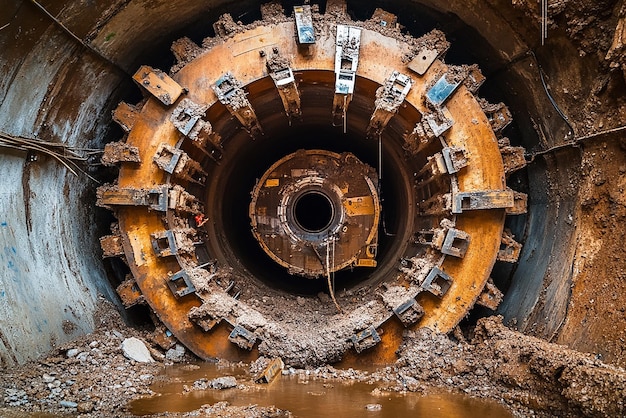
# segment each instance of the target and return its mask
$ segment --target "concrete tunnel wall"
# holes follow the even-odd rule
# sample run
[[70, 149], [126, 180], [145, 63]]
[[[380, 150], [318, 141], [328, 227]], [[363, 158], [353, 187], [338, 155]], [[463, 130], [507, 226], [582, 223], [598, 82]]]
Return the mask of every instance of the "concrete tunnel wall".
[[[117, 300], [103, 268], [98, 238], [103, 232], [95, 223], [95, 184], [83, 175], [75, 176], [54, 161], [43, 158], [30, 163], [26, 154], [2, 150], [0, 157], [3, 178], [0, 187], [0, 364], [22, 363], [46, 352], [53, 346], [94, 329], [93, 317], [99, 293], [112, 300]], [[63, 142], [71, 146], [98, 148], [122, 135], [112, 125], [110, 113], [121, 99], [138, 94], [138, 89], [120, 69], [81, 46], [29, 1], [8, 0], [0, 15], [0, 37], [0, 130], [8, 134]], [[186, 33], [184, 27], [206, 28], [205, 35], [210, 35], [210, 26], [221, 12], [232, 11], [235, 19], [256, 2], [138, 0], [90, 2], [67, 0], [62, 2], [44, 1], [39, 2], [77, 35], [131, 75], [141, 63], [158, 64], [170, 60], [169, 43]], [[537, 34], [518, 24], [521, 16], [505, 1], [485, 2], [481, 0], [439, 2], [385, 1], [374, 3], [395, 13], [427, 6], [437, 13], [462, 21], [477, 32], [493, 50], [498, 60], [477, 61], [489, 79], [492, 72], [520, 126], [526, 147], [531, 148], [539, 143], [528, 122], [531, 116], [548, 133], [540, 145], [545, 148], [563, 141], [565, 130], [545, 96], [532, 61], [523, 59], [501, 69], [501, 65], [521, 55], [537, 42]], [[541, 300], [542, 306], [561, 306], [541, 335], [550, 337], [564, 318], [568, 295], [562, 292], [571, 258], [563, 256], [562, 247], [568, 248], [571, 229], [563, 230], [558, 225], [568, 214], [575, 191], [565, 194], [542, 185], [541, 179], [561, 166], [566, 169], [577, 166], [577, 158], [554, 158], [551, 164], [532, 165], [529, 170], [531, 181], [529, 223], [519, 227], [528, 237], [516, 276], [501, 309], [508, 319], [514, 319], [523, 331], [536, 308], [548, 269], [556, 290]], [[562, 54], [576, 56], [575, 48], [565, 46]], [[454, 25], [448, 36], [455, 42]], [[348, 9], [358, 7], [356, 2], [348, 2]]]
[[[95, 326], [93, 317], [99, 293], [111, 299], [115, 298], [101, 262], [93, 208], [94, 184], [84, 176], [76, 177], [54, 161], [45, 158], [31, 163], [24, 153], [3, 151], [0, 155], [2, 174], [0, 196], [0, 364], [22, 363], [48, 351], [57, 344], [90, 331]], [[103, 63], [82, 54], [80, 48], [68, 42], [67, 36], [49, 24], [37, 25], [42, 19], [41, 14], [27, 5], [14, 2], [4, 9], [3, 21], [10, 23], [1, 33], [2, 66], [0, 78], [0, 130], [11, 135], [61, 141], [76, 147], [101, 147], [109, 118], [111, 86], [117, 85], [119, 76], [112, 76]]]

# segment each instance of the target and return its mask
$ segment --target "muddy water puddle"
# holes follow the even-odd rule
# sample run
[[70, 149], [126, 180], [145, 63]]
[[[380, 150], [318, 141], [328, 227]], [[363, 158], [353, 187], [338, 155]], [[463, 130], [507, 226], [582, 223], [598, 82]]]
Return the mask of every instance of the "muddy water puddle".
[[[204, 405], [225, 401], [234, 406], [257, 405], [263, 407], [273, 406], [293, 413], [295, 417], [307, 417], [334, 418], [352, 416], [382, 417], [421, 416], [432, 418], [467, 418], [510, 417], [514, 416], [505, 407], [493, 401], [477, 399], [466, 396], [444, 392], [429, 395], [388, 393], [375, 395], [371, 392], [378, 386], [366, 383], [324, 380], [298, 374], [280, 375], [270, 384], [255, 384], [247, 371], [241, 368], [220, 366], [208, 363], [203, 363], [196, 366], [173, 366], [166, 368], [165, 372], [151, 388], [157, 394], [151, 397], [134, 400], [129, 405], [130, 412], [138, 416], [170, 412], [190, 412]], [[211, 379], [222, 376], [234, 376], [239, 386], [231, 389], [185, 390], [193, 387], [194, 381], [201, 379]], [[380, 405], [380, 410], [375, 410], [374, 404]]]

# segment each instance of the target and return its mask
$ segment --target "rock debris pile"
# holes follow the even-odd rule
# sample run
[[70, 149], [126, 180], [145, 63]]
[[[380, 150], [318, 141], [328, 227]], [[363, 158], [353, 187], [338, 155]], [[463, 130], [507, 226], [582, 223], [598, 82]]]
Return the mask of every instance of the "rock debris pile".
[[[282, 373], [302, 375], [305, 379], [328, 380], [332, 385], [350, 382], [363, 382], [374, 385], [372, 394], [382, 396], [391, 392], [416, 392], [425, 394], [444, 390], [497, 401], [509, 407], [518, 416], [542, 416], [589, 417], [622, 416], [626, 413], [626, 370], [605, 364], [594, 355], [581, 353], [512, 331], [503, 325], [500, 316], [481, 319], [476, 326], [464, 334], [458, 328], [453, 336], [437, 334], [425, 329], [407, 331], [396, 362], [371, 371], [338, 368], [328, 365], [315, 368], [299, 369], [287, 364]], [[126, 327], [112, 307], [105, 307], [97, 332], [57, 348], [48, 358], [0, 372], [0, 416], [11, 416], [36, 413], [70, 414], [85, 417], [132, 416], [127, 406], [132, 399], [154, 395], [149, 385], [166, 376], [159, 376], [173, 360], [191, 362], [198, 360], [176, 347], [167, 354], [150, 344], [147, 331]], [[291, 413], [273, 407], [233, 406], [224, 401], [188, 413], [168, 414], [166, 416], [253, 417], [289, 417]], [[244, 396], [249, 387], [232, 376], [223, 376], [212, 379], [200, 379], [183, 389], [187, 392], [210, 390], [238, 390]], [[251, 375], [255, 375], [269, 363], [269, 358], [262, 357], [249, 365]], [[376, 411], [377, 404], [373, 403], [366, 409]]]

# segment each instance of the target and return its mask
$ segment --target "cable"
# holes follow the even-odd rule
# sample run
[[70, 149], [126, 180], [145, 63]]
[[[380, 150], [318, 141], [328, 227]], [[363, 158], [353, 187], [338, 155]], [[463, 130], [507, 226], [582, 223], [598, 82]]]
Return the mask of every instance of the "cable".
[[110, 64], [120, 71], [127, 75], [132, 76], [127, 70], [123, 68], [118, 64], [114, 62], [92, 47], [77, 36], [38, 2], [37, 0], [30, 0], [30, 2], [41, 10], [45, 14], [67, 34], [71, 37], [77, 42], [85, 48], [93, 53], [103, 60]]
[[544, 91], [555, 110], [568, 126], [572, 134], [576, 135], [568, 117], [563, 113], [549, 91], [545, 78], [545, 74], [533, 50], [529, 49], [528, 50], [515, 56], [505, 64], [493, 71], [488, 76], [488, 78], [493, 78], [501, 72], [509, 69], [513, 65], [523, 60], [529, 56], [533, 59], [538, 70], [540, 78]]
[[[334, 292], [333, 286], [331, 280], [330, 266], [329, 263], [330, 256], [329, 251], [330, 253], [330, 247], [328, 242], [327, 241], [326, 248], [327, 252], [326, 257], [326, 267], [327, 279], [329, 290], [330, 295], [339, 313], [343, 312], [336, 299]], [[334, 238], [333, 240], [333, 245], [334, 243]]]
[[541, 46], [545, 45], [546, 38], [547, 40], [548, 38], [548, 0], [541, 0]]
[[332, 283], [333, 294], [334, 296], [335, 282], [335, 278], [336, 268], [335, 264], [336, 246], [336, 237], [333, 237], [332, 256]]
[[561, 110], [554, 99], [550, 93], [546, 81], [545, 83], [545, 78], [543, 70], [533, 50], [529, 50], [529, 52], [533, 58], [537, 66], [539, 73], [541, 82], [543, 86], [545, 92], [549, 100], [561, 118], [565, 121], [569, 128], [572, 134], [576, 135], [575, 131], [568, 118]]
[[343, 116], [342, 114], [343, 120], [343, 133], [346, 134], [347, 132], [347, 95], [345, 95], [344, 97], [343, 112]]
[[15, 149], [27, 152], [38, 152], [52, 157], [64, 166], [73, 174], [77, 176], [77, 171], [82, 173], [95, 182], [99, 184], [100, 182], [90, 175], [79, 166], [78, 163], [87, 163], [88, 157], [84, 155], [80, 155], [78, 151], [88, 150], [87, 155], [96, 151], [93, 149], [74, 148], [61, 143], [43, 141], [38, 139], [13, 136], [0, 131], [0, 147]]
[[579, 142], [581, 141], [593, 138], [601, 135], [613, 133], [618, 132], [624, 130], [626, 130], [626, 125], [624, 126], [618, 127], [598, 132], [584, 136], [578, 138], [575, 140]]
[[584, 141], [595, 138], [602, 135], [614, 133], [626, 130], [626, 125], [598, 132], [580, 137], [574, 139], [574, 140], [567, 142], [563, 144], [557, 145], [547, 149], [533, 153], [526, 154], [527, 157], [530, 157], [529, 163], [533, 162], [536, 156], [547, 154], [564, 148], [573, 147], [580, 147]]
[[[336, 299], [334, 292], [334, 287], [331, 278], [330, 268], [329, 261], [330, 256], [329, 253], [330, 252], [329, 245], [329, 240], [326, 243], [326, 259], [323, 258], [317, 249], [316, 246], [309, 243], [310, 247], [312, 248], [319, 260], [325, 272], [326, 277], [330, 295], [339, 313], [343, 313], [343, 312]], [[334, 268], [334, 260], [333, 262], [333, 270]]]
[[379, 187], [382, 180], [383, 173], [382, 158], [382, 131], [378, 136], [378, 171]]
[[[383, 134], [379, 133], [378, 140], [378, 179], [377, 190], [378, 196], [382, 206], [383, 199], [382, 184], [383, 163], [382, 160], [382, 135]], [[383, 233], [387, 236], [396, 236], [396, 234], [387, 232], [386, 223], [384, 212], [384, 209], [381, 209], [381, 217], [383, 229]]]

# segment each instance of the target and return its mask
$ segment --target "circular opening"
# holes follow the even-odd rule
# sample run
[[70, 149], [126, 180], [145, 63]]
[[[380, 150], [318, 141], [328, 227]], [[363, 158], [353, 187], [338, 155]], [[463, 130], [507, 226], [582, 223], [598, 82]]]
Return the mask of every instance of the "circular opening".
[[[276, 92], [272, 79], [262, 79], [247, 86], [250, 92], [250, 98], [265, 133], [263, 141], [251, 141], [249, 135], [237, 125], [238, 121], [230, 117], [227, 109], [220, 104], [212, 107], [207, 118], [216, 121], [213, 129], [223, 134], [225, 149], [234, 150], [225, 152], [219, 165], [207, 164], [210, 174], [206, 189], [196, 194], [205, 196], [207, 215], [215, 222], [209, 222], [207, 232], [213, 239], [206, 240], [209, 251], [218, 262], [237, 267], [237, 272], [253, 280], [258, 280], [274, 288], [301, 295], [314, 295], [328, 290], [326, 279], [294, 280], [291, 274], [267, 255], [250, 230], [249, 207], [250, 192], [266, 170], [279, 159], [301, 149], [318, 149], [338, 153], [351, 152], [361, 161], [377, 169], [384, 173], [379, 194], [382, 208], [377, 260], [378, 266], [374, 269], [361, 268], [338, 271], [335, 275], [336, 289], [351, 289], [362, 284], [378, 282], [396, 271], [396, 260], [404, 255], [400, 252], [410, 237], [406, 226], [411, 221], [403, 209], [410, 206], [413, 174], [422, 162], [416, 163], [416, 167], [408, 167], [399, 141], [394, 141], [395, 132], [403, 132], [410, 127], [394, 126], [400, 119], [393, 119], [384, 135], [382, 155], [379, 155], [378, 142], [367, 140], [362, 129], [366, 127], [371, 115], [375, 93], [379, 85], [366, 79], [359, 79], [357, 91], [350, 106], [351, 112], [346, 133], [332, 126], [331, 114], [328, 110], [334, 93], [334, 72], [310, 71], [302, 74], [301, 93], [309, 106], [303, 106], [303, 112], [308, 116], [301, 122], [290, 124], [283, 111], [283, 105]], [[321, 234], [306, 231], [295, 222], [295, 195], [288, 207], [290, 222], [304, 234]], [[340, 203], [331, 203], [333, 212], [329, 227], [338, 216]], [[407, 109], [402, 109], [399, 116], [403, 116]], [[308, 188], [300, 192], [318, 190]], [[328, 83], [317, 83], [320, 78]], [[333, 202], [331, 195], [326, 195]]]
[[329, 227], [333, 218], [334, 212], [334, 208], [328, 196], [318, 191], [308, 191], [298, 196], [294, 204], [293, 212], [295, 221], [299, 227], [308, 232], [318, 233]]

